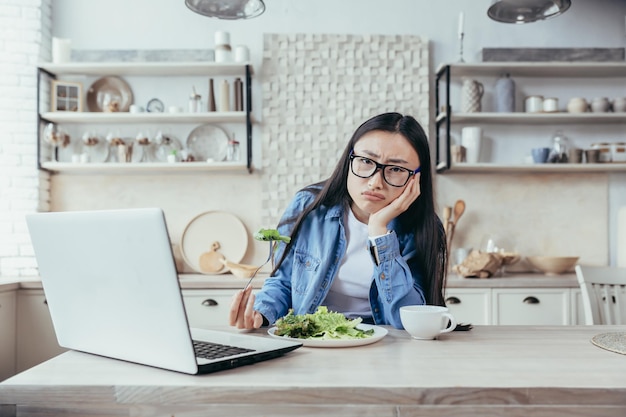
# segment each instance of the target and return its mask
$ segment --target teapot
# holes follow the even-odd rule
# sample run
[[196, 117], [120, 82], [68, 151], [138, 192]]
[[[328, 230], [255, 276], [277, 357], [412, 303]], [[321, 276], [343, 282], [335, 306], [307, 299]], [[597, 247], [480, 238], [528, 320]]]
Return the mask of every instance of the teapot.
[[586, 100], [584, 98], [576, 97], [575, 98], [571, 98], [568, 103], [567, 108], [568, 112], [573, 113], [582, 113], [587, 112], [588, 108], [588, 104]]
[[477, 112], [481, 112], [481, 102], [484, 92], [484, 88], [483, 84], [475, 80], [467, 78], [463, 78], [462, 95], [462, 112], [468, 113]]
[[620, 97], [614, 99], [612, 105], [614, 113], [615, 112], [623, 113], [626, 112], [626, 97]]
[[607, 98], [605, 97], [597, 97], [592, 100], [591, 104], [591, 108], [592, 112], [607, 112], [610, 110], [611, 104]]

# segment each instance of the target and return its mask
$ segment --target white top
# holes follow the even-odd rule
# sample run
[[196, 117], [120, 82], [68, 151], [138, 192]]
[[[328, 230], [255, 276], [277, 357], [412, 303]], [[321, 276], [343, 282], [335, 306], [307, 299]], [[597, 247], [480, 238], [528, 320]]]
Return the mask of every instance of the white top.
[[347, 211], [346, 231], [347, 247], [346, 252], [341, 262], [337, 276], [334, 280], [324, 303], [329, 310], [341, 312], [349, 318], [372, 316], [369, 300], [369, 292], [371, 284], [373, 271], [373, 263], [368, 246], [368, 226], [356, 219], [351, 209]]

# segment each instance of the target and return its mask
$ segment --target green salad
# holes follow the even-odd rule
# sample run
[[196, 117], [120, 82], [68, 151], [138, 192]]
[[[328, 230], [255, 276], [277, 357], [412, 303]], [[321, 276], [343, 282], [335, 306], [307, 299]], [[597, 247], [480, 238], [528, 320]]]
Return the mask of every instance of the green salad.
[[289, 243], [291, 239], [289, 236], [284, 236], [279, 233], [277, 229], [259, 229], [254, 235], [254, 239], [262, 241], [282, 241], [286, 243]]
[[287, 315], [277, 320], [274, 334], [280, 336], [287, 336], [292, 338], [326, 340], [349, 339], [360, 339], [369, 337], [374, 334], [374, 329], [364, 330], [355, 328], [363, 321], [359, 318], [355, 319], [347, 319], [343, 314], [329, 311], [326, 306], [320, 306], [314, 314], [295, 315], [291, 308]]

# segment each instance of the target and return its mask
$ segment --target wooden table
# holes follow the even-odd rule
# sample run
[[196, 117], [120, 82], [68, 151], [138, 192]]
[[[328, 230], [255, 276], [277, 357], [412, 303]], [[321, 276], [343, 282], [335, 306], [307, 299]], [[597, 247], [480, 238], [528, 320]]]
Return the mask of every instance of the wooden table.
[[624, 326], [533, 327], [527, 326], [479, 326], [469, 332], [454, 332], [432, 341], [411, 340], [404, 331], [392, 329], [384, 339], [372, 345], [352, 348], [301, 348], [280, 358], [232, 370], [200, 376], [191, 376], [75, 352], [68, 352], [0, 383], [0, 416], [96, 416], [298, 416], [410, 417], [425, 416], [626, 416], [626, 356], [598, 348], [589, 341], [592, 336], [601, 333], [625, 330]]

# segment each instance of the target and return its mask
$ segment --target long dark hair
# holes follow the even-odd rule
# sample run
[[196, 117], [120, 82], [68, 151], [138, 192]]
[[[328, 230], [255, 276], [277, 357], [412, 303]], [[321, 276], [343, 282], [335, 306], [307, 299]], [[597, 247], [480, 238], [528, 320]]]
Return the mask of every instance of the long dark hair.
[[400, 134], [406, 138], [419, 156], [421, 172], [420, 179], [420, 195], [398, 219], [405, 229], [414, 231], [418, 263], [423, 280], [422, 284], [427, 304], [438, 305], [445, 305], [443, 290], [445, 283], [447, 263], [446, 242], [445, 233], [441, 222], [435, 211], [431, 160], [427, 136], [420, 124], [411, 116], [394, 113], [385, 113], [373, 117], [359, 126], [345, 148], [332, 174], [327, 180], [304, 188], [303, 191], [309, 191], [316, 196], [313, 202], [296, 217], [281, 220], [281, 225], [293, 223], [292, 240], [284, 249], [283, 254], [274, 269], [277, 270], [296, 239], [303, 219], [312, 211], [321, 206], [343, 205], [349, 207], [352, 201], [347, 189], [347, 180], [349, 173], [349, 154], [358, 140], [368, 132], [376, 130]]

